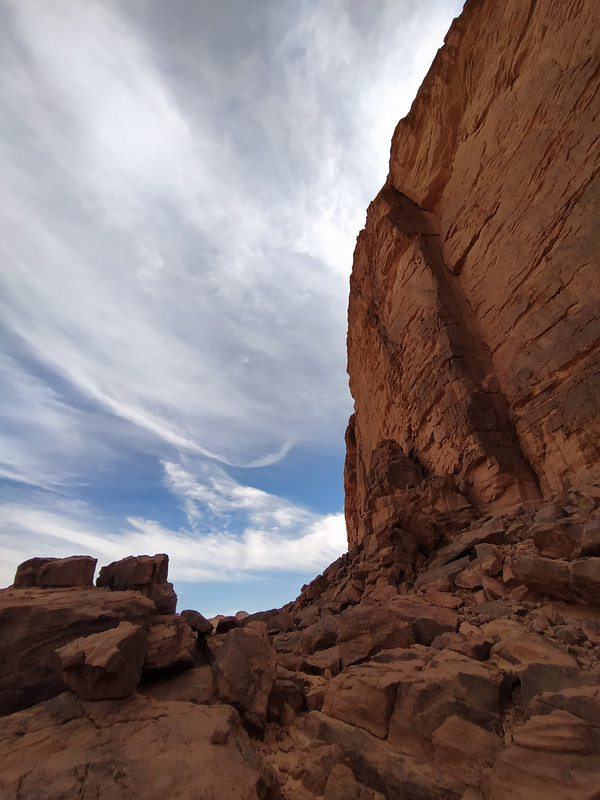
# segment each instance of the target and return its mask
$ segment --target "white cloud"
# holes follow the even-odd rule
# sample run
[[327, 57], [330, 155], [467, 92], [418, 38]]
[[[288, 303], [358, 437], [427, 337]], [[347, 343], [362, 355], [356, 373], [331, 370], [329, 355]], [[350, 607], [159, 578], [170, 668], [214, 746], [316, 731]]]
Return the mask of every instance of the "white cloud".
[[[234, 464], [273, 463], [297, 441], [334, 443], [350, 410], [344, 368], [347, 281], [355, 239], [367, 203], [383, 180], [392, 126], [406, 105], [401, 86], [414, 78], [410, 55], [422, 15], [388, 2], [377, 3], [378, 25], [367, 24], [354, 3], [300, 4], [293, 14], [269, 6], [257, 10], [272, 33], [262, 50], [249, 51], [243, 42], [230, 42], [244, 57], [221, 74], [215, 70], [209, 37], [177, 60], [178, 44], [151, 41], [141, 19], [110, 2], [9, 1], [16, 46], [5, 49], [0, 66], [0, 90], [16, 125], [4, 144], [3, 206], [7, 211], [0, 270], [1, 310], [9, 330], [25, 342], [32, 355], [103, 407], [166, 444]], [[431, 13], [419, 36], [429, 56], [441, 33], [441, 13]], [[166, 69], [171, 60], [180, 67], [176, 78]], [[214, 11], [203, 9], [207, 27]]]
[[45, 381], [26, 370], [15, 357], [0, 354], [0, 385], [4, 388], [0, 394], [0, 477], [51, 490], [57, 490], [66, 485], [81, 482], [82, 465], [90, 456], [92, 441], [95, 460], [111, 458], [111, 448], [105, 427], [107, 422], [92, 412], [84, 412], [66, 403], [61, 395]]
[[201, 461], [193, 463], [187, 459], [185, 463], [163, 462], [166, 484], [170, 491], [184, 502], [190, 524], [202, 517], [204, 510], [217, 518], [219, 525], [223, 516], [239, 513], [243, 514], [252, 526], [258, 525], [289, 528], [293, 526], [307, 525], [316, 517], [313, 513], [277, 496], [253, 487], [242, 485], [235, 481], [221, 468], [213, 463]]
[[12, 583], [16, 565], [33, 556], [63, 557], [75, 554], [89, 554], [99, 559], [99, 566], [133, 554], [166, 552], [170, 559], [169, 579], [176, 582], [238, 582], [258, 577], [263, 571], [293, 572], [319, 572], [346, 550], [346, 535], [343, 514], [313, 515], [308, 516], [301, 510], [296, 524], [282, 531], [281, 527], [248, 527], [240, 533], [216, 532], [201, 535], [192, 531], [173, 531], [154, 521], [132, 517], [115, 529], [114, 525], [95, 518], [90, 509], [80, 504], [65, 504], [52, 510], [13, 503], [0, 504], [0, 587]]
[[[135, 552], [169, 551], [174, 578], [184, 580], [240, 579], [261, 569], [322, 568], [346, 547], [341, 514], [322, 516], [266, 492], [237, 483], [215, 464], [254, 466], [278, 463], [295, 445], [329, 454], [340, 446], [350, 406], [345, 369], [346, 306], [352, 250], [368, 204], [385, 179], [391, 131], [408, 104], [459, 1], [333, 0], [329, 3], [253, 4], [249, 14], [236, 14], [236, 3], [190, 2], [127, 4], [109, 0], [6, 0], [0, 8], [0, 85], [3, 179], [0, 185], [0, 315], [11, 354], [0, 366], [7, 387], [0, 401], [2, 427], [0, 477], [52, 490], [5, 506], [0, 531], [4, 583], [12, 579], [12, 564], [31, 555], [67, 555], [79, 548], [110, 560]], [[189, 530], [179, 532], [136, 515], [113, 527], [107, 511], [57, 499], [82, 497], [79, 487], [92, 479], [103, 463], [133, 462], [131, 451], [163, 463], [166, 485], [186, 510]]]

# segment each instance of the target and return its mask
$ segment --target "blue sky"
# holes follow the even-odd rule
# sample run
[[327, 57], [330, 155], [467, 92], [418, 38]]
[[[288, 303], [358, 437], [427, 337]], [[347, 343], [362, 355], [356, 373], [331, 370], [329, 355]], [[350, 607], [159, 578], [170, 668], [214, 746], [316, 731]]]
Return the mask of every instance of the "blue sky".
[[90, 553], [102, 564], [135, 553], [168, 552], [180, 608], [193, 607], [208, 615], [278, 606], [295, 597], [302, 586], [345, 550], [342, 476], [345, 426], [352, 407], [347, 387], [345, 344], [348, 283], [354, 244], [368, 205], [384, 182], [394, 124], [405, 114], [461, 2], [446, 0], [332, 0], [326, 3], [261, 0], [128, 0], [0, 0], [0, 146], [2, 159], [0, 265], [0, 586], [10, 584], [17, 564], [28, 557]]

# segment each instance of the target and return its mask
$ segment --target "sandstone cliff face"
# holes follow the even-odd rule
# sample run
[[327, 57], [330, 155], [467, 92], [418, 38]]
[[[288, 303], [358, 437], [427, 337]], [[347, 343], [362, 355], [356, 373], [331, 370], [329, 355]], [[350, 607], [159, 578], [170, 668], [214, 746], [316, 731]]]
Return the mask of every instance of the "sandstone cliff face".
[[452, 27], [410, 111], [393, 136], [388, 182], [369, 208], [365, 230], [359, 235], [351, 281], [348, 342], [348, 369], [356, 413], [349, 426], [346, 471], [346, 509], [351, 549], [390, 526], [410, 527], [411, 490], [435, 514], [471, 509], [471, 514], [494, 513], [600, 479], [600, 343], [598, 237], [600, 142], [598, 127], [600, 69], [597, 31], [600, 24], [600, 7], [591, 0], [564, 5], [549, 0], [470, 0]]

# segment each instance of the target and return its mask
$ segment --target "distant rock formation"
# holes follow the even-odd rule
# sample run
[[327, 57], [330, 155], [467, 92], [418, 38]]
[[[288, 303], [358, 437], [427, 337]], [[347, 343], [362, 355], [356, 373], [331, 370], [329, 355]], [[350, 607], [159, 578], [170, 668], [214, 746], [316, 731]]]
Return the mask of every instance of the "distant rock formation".
[[592, 0], [468, 0], [393, 140], [388, 182], [371, 205], [357, 245], [351, 283], [348, 344], [350, 381], [356, 409], [348, 427], [345, 478], [349, 551], [308, 584], [285, 608], [206, 619], [194, 609], [176, 614], [166, 555], [132, 557], [103, 568], [93, 588], [94, 558], [33, 559], [18, 568], [14, 586], [0, 592], [0, 796], [9, 800], [109, 797], [113, 800], [163, 800], [167, 797], [245, 800], [593, 800], [600, 796], [600, 595], [599, 322], [600, 5]]

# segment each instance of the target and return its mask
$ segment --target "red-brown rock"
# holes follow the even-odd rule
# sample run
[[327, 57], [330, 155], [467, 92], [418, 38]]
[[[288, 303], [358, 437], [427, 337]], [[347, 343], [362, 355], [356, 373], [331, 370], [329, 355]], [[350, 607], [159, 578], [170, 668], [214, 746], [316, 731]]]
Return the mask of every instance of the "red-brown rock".
[[595, 234], [598, 195], [596, 102], [598, 90], [596, 29], [600, 22], [600, 12], [594, 0], [585, 0], [561, 14], [546, 0], [533, 5], [512, 0], [468, 2], [462, 15], [453, 25], [411, 109], [394, 134], [387, 184], [371, 205], [355, 253], [349, 304], [348, 365], [355, 412], [347, 437], [346, 508], [351, 548], [375, 534], [373, 505], [384, 494], [395, 499], [422, 476], [456, 476], [455, 492], [477, 509], [494, 512], [539, 497], [537, 485], [547, 495], [583, 482], [594, 485], [600, 478], [600, 395], [597, 238]]
[[267, 720], [268, 699], [276, 677], [276, 656], [269, 640], [265, 623], [259, 622], [250, 622], [246, 627], [233, 629], [225, 635], [223, 644], [216, 653], [213, 670], [216, 691], [221, 701], [232, 705], [240, 712], [244, 726], [253, 735], [261, 736], [264, 732]]
[[172, 584], [167, 581], [168, 571], [168, 556], [164, 554], [158, 554], [154, 556], [131, 556], [102, 567], [96, 582], [97, 587], [106, 587], [114, 591], [135, 590], [142, 593], [154, 602], [158, 613], [165, 614], [171, 614], [175, 612], [177, 600]]
[[60, 648], [56, 652], [61, 664], [62, 677], [69, 689], [82, 698], [92, 700], [124, 698], [132, 694], [139, 683], [146, 654], [146, 639], [143, 629], [124, 620], [115, 628], [75, 640]]
[[213, 624], [197, 611], [193, 610], [183, 610], [180, 615], [183, 620], [195, 631], [205, 636], [213, 632]]
[[149, 800], [215, 798], [219, 800], [278, 800], [279, 795], [273, 774], [261, 761], [240, 723], [238, 714], [229, 706], [210, 706], [187, 702], [158, 702], [150, 698], [135, 696], [118, 701], [82, 701], [70, 693], [65, 693], [34, 708], [0, 719], [1, 760], [0, 797], [7, 800], [18, 798], [25, 800], [99, 798], [114, 800]]
[[148, 624], [146, 640], [147, 645], [144, 666], [145, 672], [158, 672], [168, 670], [177, 670], [191, 668], [195, 663], [197, 644], [197, 635], [180, 615], [158, 615]]
[[70, 587], [78, 586], [85, 587], [92, 587], [97, 559], [87, 556], [73, 556], [65, 558], [32, 558], [19, 565], [16, 571], [13, 588], [27, 588], [34, 587], [47, 588]]
[[150, 600], [136, 592], [113, 592], [97, 588], [29, 589], [10, 589], [0, 590], [0, 629], [2, 633], [2, 656], [0, 660], [0, 713], [10, 713], [51, 697], [64, 690], [64, 684], [56, 669], [55, 650], [80, 637], [114, 628], [123, 620], [143, 626], [155, 615], [155, 606]]

